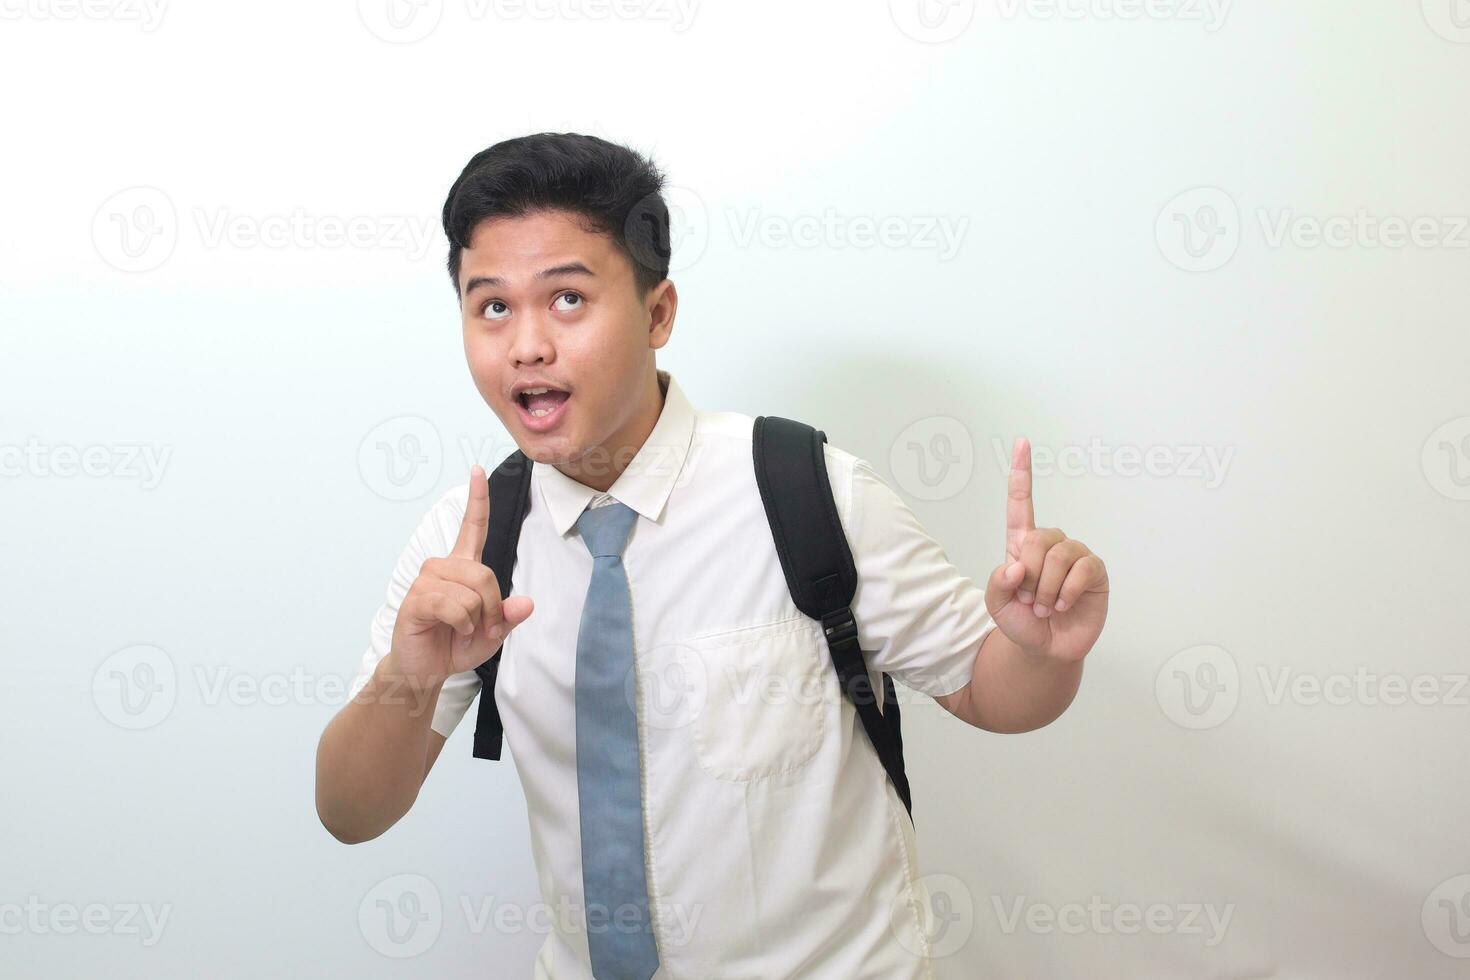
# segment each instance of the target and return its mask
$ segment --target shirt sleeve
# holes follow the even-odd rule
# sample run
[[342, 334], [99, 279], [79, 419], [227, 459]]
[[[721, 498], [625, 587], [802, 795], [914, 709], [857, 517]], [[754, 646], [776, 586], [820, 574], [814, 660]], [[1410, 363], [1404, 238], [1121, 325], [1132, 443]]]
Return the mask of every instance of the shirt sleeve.
[[846, 527], [858, 577], [853, 606], [859, 641], [871, 673], [888, 672], [905, 685], [932, 697], [953, 693], [970, 683], [974, 662], [984, 638], [995, 625], [985, 605], [983, 588], [951, 564], [943, 547], [926, 532], [910, 508], [865, 460], [850, 456], [849, 511]]
[[[381, 659], [388, 653], [400, 605], [417, 576], [424, 561], [431, 557], [444, 557], [450, 553], [462, 522], [469, 484], [463, 484], [445, 493], [422, 518], [402, 550], [390, 576], [385, 597], [371, 620], [369, 642], [349, 692], [349, 699], [355, 696], [368, 682]], [[440, 691], [430, 727], [445, 738], [449, 737], [480, 690], [480, 677], [472, 670], [449, 675]]]

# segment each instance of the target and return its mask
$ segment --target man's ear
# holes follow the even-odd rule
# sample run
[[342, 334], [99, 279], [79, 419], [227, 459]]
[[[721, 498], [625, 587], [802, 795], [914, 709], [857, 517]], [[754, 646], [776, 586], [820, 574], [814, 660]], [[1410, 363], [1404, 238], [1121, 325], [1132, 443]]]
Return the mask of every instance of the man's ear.
[[671, 279], [666, 278], [649, 290], [645, 300], [650, 315], [649, 334], [650, 347], [655, 349], [663, 347], [668, 341], [672, 333], [678, 302], [676, 287]]

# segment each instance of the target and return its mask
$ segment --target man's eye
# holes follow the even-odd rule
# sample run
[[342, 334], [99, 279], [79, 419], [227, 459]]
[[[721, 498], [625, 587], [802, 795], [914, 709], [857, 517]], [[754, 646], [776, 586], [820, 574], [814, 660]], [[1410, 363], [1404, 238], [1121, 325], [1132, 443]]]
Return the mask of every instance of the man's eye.
[[482, 315], [488, 318], [495, 319], [504, 318], [509, 312], [508, 308], [503, 301], [493, 300], [486, 304], [482, 311]]
[[583, 299], [580, 295], [574, 292], [567, 292], [558, 296], [555, 301], [559, 303], [564, 300], [572, 301], [569, 304], [559, 308], [563, 310], [574, 309], [582, 305]]

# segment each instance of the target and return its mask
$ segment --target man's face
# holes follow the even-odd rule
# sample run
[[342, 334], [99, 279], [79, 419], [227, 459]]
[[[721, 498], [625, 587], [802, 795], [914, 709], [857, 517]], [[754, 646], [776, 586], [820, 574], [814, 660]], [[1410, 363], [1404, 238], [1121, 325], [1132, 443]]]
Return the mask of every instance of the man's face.
[[[672, 326], [672, 283], [666, 280], [643, 298], [636, 287], [632, 263], [606, 235], [584, 230], [577, 215], [561, 211], [539, 211], [525, 216], [488, 218], [477, 226], [461, 256], [460, 278], [464, 349], [476, 387], [527, 456], [534, 461], [568, 468], [625, 466], [629, 455], [614, 462], [607, 457], [646, 435], [659, 409], [648, 397], [653, 378], [653, 350], [665, 344]], [[551, 413], [537, 419], [515, 386], [529, 381], [560, 390], [531, 403]]]

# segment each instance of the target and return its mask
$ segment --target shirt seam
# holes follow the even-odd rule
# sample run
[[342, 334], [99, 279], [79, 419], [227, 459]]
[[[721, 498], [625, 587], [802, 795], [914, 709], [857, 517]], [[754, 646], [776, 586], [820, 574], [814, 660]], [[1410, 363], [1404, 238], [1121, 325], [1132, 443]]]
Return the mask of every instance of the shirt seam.
[[905, 886], [908, 891], [908, 906], [914, 922], [913, 931], [921, 951], [921, 963], [925, 980], [933, 980], [932, 948], [923, 925], [923, 917], [919, 914], [917, 898], [914, 893], [914, 870], [907, 839], [899, 820], [909, 818], [907, 810], [900, 816], [901, 801], [896, 802], [896, 790], [890, 792], [891, 783], [885, 772], [881, 786], [893, 833], [896, 837], [897, 848], [903, 867]]
[[[639, 741], [638, 750], [640, 789], [640, 818], [643, 828], [643, 851], [645, 866], [645, 885], [648, 893], [651, 927], [655, 940], [659, 966], [666, 971], [665, 949], [667, 945], [662, 914], [663, 893], [658, 883], [651, 831], [650, 787], [647, 770], [647, 759], [644, 749], [648, 742], [647, 720], [642, 710], [644, 683], [636, 637], [636, 627], [630, 630], [632, 640], [635, 690], [635, 718]], [[630, 627], [635, 626], [634, 619], [637, 614], [631, 600], [631, 584], [629, 590], [630, 614]]]

